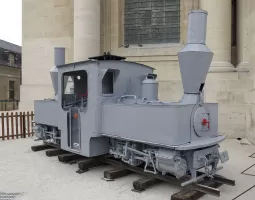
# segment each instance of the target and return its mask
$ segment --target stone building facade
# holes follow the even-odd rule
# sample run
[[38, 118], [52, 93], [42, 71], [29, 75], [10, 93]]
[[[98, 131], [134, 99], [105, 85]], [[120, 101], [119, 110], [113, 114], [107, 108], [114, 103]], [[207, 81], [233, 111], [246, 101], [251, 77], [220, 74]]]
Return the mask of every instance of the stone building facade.
[[179, 101], [183, 91], [177, 56], [177, 54], [185, 44], [186, 36], [188, 12], [192, 9], [208, 10], [207, 45], [215, 54], [206, 82], [205, 93], [205, 101], [210, 102], [219, 102], [219, 126], [220, 132], [233, 138], [246, 137], [255, 142], [255, 98], [254, 94], [255, 84], [255, 55], [255, 26], [253, 22], [255, 15], [255, 1], [251, 0], [43, 0], [23, 0], [23, 72], [21, 92], [21, 109], [33, 109], [33, 100], [53, 97], [53, 92], [49, 72], [54, 63], [53, 56], [53, 47], [66, 47], [66, 62], [85, 60], [90, 56], [95, 56], [107, 52], [125, 57], [130, 61], [142, 63], [155, 68], [158, 75], [160, 99], [166, 101]]
[[0, 41], [0, 111], [4, 111], [15, 110], [18, 108], [18, 103], [20, 99], [20, 95], [21, 73], [21, 47], [17, 45], [1, 40]]

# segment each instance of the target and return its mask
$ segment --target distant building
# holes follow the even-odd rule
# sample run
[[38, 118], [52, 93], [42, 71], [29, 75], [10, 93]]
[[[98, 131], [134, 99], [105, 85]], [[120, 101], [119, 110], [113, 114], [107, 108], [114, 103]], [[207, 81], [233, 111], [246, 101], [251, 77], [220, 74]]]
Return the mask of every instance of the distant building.
[[18, 103], [20, 99], [20, 95], [21, 75], [21, 47], [17, 45], [1, 40], [0, 41], [0, 111], [5, 111], [18, 109]]

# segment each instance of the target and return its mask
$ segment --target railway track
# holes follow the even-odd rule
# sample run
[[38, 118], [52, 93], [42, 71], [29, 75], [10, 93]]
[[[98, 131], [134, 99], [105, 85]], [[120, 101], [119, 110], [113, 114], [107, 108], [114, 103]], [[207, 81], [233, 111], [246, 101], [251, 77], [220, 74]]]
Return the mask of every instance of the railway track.
[[[81, 174], [86, 172], [93, 168], [104, 165], [111, 165], [115, 167], [114, 169], [105, 171], [103, 173], [104, 180], [109, 181], [113, 181], [121, 177], [127, 176], [133, 173], [142, 174], [144, 177], [133, 182], [133, 192], [142, 192], [151, 187], [163, 182], [173, 185], [181, 186], [181, 184], [189, 179], [189, 176], [186, 177], [179, 180], [177, 180], [174, 176], [168, 175], [153, 174], [144, 172], [143, 168], [131, 166], [114, 159], [112, 157], [102, 156], [92, 158], [88, 158], [80, 155], [71, 153], [46, 144], [42, 145], [32, 146], [31, 148], [34, 152], [46, 150], [46, 156], [52, 157], [54, 156], [58, 156], [58, 160], [63, 163], [76, 164], [78, 165], [77, 173]], [[213, 180], [206, 177], [198, 183], [189, 185], [181, 188], [180, 192], [175, 193], [171, 196], [171, 200], [196, 200], [200, 198], [206, 194], [212, 195], [218, 197], [220, 196], [220, 191], [218, 188], [223, 184], [231, 186], [235, 186], [235, 181], [224, 177], [223, 176], [215, 175]], [[199, 176], [203, 175], [203, 173], [198, 173]]]

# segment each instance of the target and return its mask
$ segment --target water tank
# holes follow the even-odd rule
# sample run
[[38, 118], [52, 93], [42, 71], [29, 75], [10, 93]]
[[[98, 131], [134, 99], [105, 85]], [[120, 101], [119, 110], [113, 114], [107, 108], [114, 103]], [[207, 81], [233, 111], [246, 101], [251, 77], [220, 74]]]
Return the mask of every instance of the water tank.
[[147, 101], [157, 101], [158, 99], [158, 84], [157, 79], [156, 81], [157, 75], [155, 74], [148, 74], [147, 76], [142, 83], [142, 98], [146, 98]]

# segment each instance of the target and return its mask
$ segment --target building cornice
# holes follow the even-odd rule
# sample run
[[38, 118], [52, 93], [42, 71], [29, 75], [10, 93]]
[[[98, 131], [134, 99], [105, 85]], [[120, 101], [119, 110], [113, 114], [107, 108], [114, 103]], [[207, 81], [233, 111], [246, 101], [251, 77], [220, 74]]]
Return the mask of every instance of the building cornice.
[[13, 69], [21, 70], [21, 66], [13, 66], [1, 63], [1, 60], [0, 63], [0, 67], [12, 68]]
[[4, 77], [13, 78], [21, 78], [21, 76], [12, 75], [6, 74], [4, 74], [0, 73], [0, 76]]

